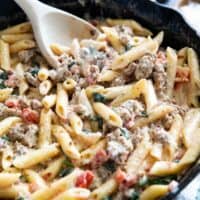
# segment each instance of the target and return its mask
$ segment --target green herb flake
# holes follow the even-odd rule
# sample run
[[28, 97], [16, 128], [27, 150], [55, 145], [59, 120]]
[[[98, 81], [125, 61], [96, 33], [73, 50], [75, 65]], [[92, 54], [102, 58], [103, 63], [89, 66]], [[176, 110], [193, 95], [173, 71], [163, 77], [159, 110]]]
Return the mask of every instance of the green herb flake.
[[63, 163], [65, 167], [72, 168], [74, 168], [74, 166], [70, 159], [67, 157], [66, 158]]
[[142, 117], [148, 117], [148, 115], [146, 111], [142, 111], [141, 114]]
[[4, 83], [0, 83], [0, 89], [2, 89], [6, 88], [5, 84]]
[[6, 141], [10, 141], [10, 138], [7, 136], [5, 135], [0, 138]]
[[22, 176], [21, 174], [20, 179], [22, 182], [27, 182], [27, 178], [23, 175]]
[[114, 161], [110, 160], [109, 160], [102, 165], [108, 170], [112, 172], [116, 171], [116, 165]]
[[127, 139], [131, 138], [130, 137], [130, 135], [128, 130], [124, 128], [120, 128], [122, 135]]
[[23, 197], [19, 197], [15, 200], [25, 200], [25, 198]]
[[105, 197], [101, 200], [112, 200], [112, 197], [108, 196], [109, 197]]
[[126, 45], [125, 46], [125, 51], [128, 51], [133, 48], [133, 45], [129, 43]]
[[141, 196], [138, 194], [140, 193], [134, 190], [131, 195], [131, 198], [129, 199], [134, 200], [139, 200], [139, 196]]
[[37, 76], [39, 71], [39, 68], [38, 67], [34, 67], [32, 68], [31, 68], [29, 72], [33, 75], [31, 76]]
[[3, 80], [7, 80], [8, 78], [8, 73], [4, 71], [0, 73], [0, 79]]
[[94, 102], [100, 102], [105, 103], [106, 101], [106, 100], [105, 96], [104, 96], [100, 94], [95, 92], [95, 93], [92, 94], [92, 95]]
[[170, 183], [172, 180], [176, 180], [178, 178], [174, 175], [170, 175], [170, 176], [163, 177], [153, 178], [149, 178], [147, 182], [147, 185], [162, 184], [166, 185]]
[[73, 171], [73, 168], [64, 168], [66, 169], [62, 169], [59, 174], [58, 176], [61, 177], [63, 177], [69, 174]]
[[68, 63], [68, 68], [70, 69], [73, 65], [77, 64], [73, 59], [72, 61]]

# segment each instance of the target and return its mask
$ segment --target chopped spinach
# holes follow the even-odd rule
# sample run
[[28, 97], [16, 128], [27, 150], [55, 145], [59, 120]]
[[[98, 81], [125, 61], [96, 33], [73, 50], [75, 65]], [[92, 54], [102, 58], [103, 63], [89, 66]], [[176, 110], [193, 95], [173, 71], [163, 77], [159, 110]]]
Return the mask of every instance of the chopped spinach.
[[65, 167], [75, 168], [74, 167], [74, 166], [70, 159], [67, 157], [66, 158], [63, 163]]
[[71, 161], [67, 156], [63, 163], [63, 165], [58, 176], [61, 177], [63, 177], [67, 175], [73, 171], [74, 167], [73, 163]]
[[112, 172], [114, 172], [115, 171], [117, 167], [115, 162], [113, 160], [109, 160], [102, 165], [108, 170]]
[[4, 83], [0, 83], [0, 89], [2, 89], [6, 88], [5, 84]]
[[127, 139], [131, 138], [130, 137], [130, 135], [128, 130], [124, 128], [120, 128], [122, 135]]
[[3, 80], [7, 80], [8, 78], [8, 73], [6, 71], [2, 71], [1, 73], [0, 71], [0, 79]]
[[100, 102], [105, 103], [106, 101], [105, 95], [104, 97], [103, 95], [96, 92], [95, 91], [92, 95], [94, 102]]
[[172, 180], [176, 180], [177, 177], [175, 175], [171, 175], [169, 176], [163, 177], [151, 178], [145, 177], [147, 178], [142, 177], [139, 181], [138, 185], [143, 187], [144, 186], [152, 185], [157, 184], [169, 184]]
[[112, 200], [112, 197], [108, 196], [109, 197], [105, 197], [101, 200]]
[[103, 121], [102, 117], [98, 116], [96, 116], [88, 118], [92, 121], [97, 122], [98, 126], [98, 129], [102, 129], [103, 125]]
[[21, 175], [20, 178], [21, 181], [26, 182], [27, 180], [27, 178], [23, 175]]
[[39, 72], [39, 68], [38, 67], [34, 67], [29, 70], [29, 71], [32, 75], [33, 76], [37, 76], [38, 72]]
[[63, 177], [69, 174], [73, 171], [73, 168], [64, 168], [66, 169], [62, 169], [59, 174], [59, 177]]
[[1, 71], [0, 74], [0, 89], [2, 89], [6, 88], [5, 84], [5, 80], [9, 79], [8, 78], [8, 73], [4, 71]]
[[131, 195], [131, 198], [129, 199], [134, 200], [138, 200], [139, 198], [139, 192], [134, 190]]
[[68, 68], [70, 69], [73, 65], [77, 64], [76, 61], [72, 60], [68, 63]]
[[132, 47], [133, 49], [133, 45], [129, 43], [126, 45], [125, 46], [125, 51], [129, 51]]
[[25, 198], [23, 197], [18, 197], [17, 200], [25, 200]]
[[148, 115], [146, 111], [142, 111], [141, 114], [141, 116], [146, 117], [148, 117]]
[[171, 176], [161, 177], [149, 179], [148, 183], [149, 185], [158, 184], [169, 184], [171, 181], [176, 179], [177, 177], [174, 175], [169, 175]]
[[0, 138], [6, 141], [10, 141], [10, 138], [7, 136], [5, 135]]

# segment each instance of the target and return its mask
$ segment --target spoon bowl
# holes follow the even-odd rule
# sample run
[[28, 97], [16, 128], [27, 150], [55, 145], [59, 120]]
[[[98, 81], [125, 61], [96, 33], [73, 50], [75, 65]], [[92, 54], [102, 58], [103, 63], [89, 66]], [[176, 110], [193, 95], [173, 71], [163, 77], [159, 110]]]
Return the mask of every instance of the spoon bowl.
[[74, 38], [82, 39], [87, 38], [93, 38], [97, 36], [99, 32], [94, 26], [84, 20], [69, 13], [44, 4], [36, 0], [14, 0], [24, 11], [28, 17], [32, 25], [35, 38], [42, 53], [52, 67], [58, 67], [59, 63], [56, 57], [51, 50], [50, 47], [51, 44], [56, 43], [60, 45], [70, 45]]

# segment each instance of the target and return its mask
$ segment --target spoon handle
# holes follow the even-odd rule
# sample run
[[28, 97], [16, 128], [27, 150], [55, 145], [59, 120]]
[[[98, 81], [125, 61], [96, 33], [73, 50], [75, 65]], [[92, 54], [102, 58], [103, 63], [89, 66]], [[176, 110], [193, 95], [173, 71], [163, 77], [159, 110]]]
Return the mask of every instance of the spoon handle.
[[44, 4], [37, 0], [14, 0], [23, 10], [29, 18], [31, 21], [45, 13], [48, 9], [46, 8], [45, 4]]

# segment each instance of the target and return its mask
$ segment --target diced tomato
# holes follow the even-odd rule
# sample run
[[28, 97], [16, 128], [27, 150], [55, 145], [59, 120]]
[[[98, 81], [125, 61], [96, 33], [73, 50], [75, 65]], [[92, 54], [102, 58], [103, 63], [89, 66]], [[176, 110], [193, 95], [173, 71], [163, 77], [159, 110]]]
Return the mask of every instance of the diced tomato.
[[119, 168], [116, 172], [115, 177], [116, 180], [118, 184], [120, 184], [124, 181], [126, 180], [126, 175], [127, 177], [126, 173]]
[[187, 67], [177, 67], [176, 75], [175, 82], [178, 83], [184, 83], [189, 81], [190, 77], [190, 69]]
[[29, 191], [32, 193], [38, 190], [39, 189], [37, 184], [35, 183], [30, 183], [29, 186]]
[[5, 103], [6, 106], [10, 108], [19, 108], [19, 104], [17, 100], [6, 100]]
[[87, 188], [90, 186], [93, 181], [94, 177], [94, 175], [92, 171], [88, 170], [84, 172], [79, 176], [77, 177], [76, 184], [75, 183], [76, 187]]
[[137, 183], [138, 179], [139, 178], [135, 175], [130, 176], [120, 169], [118, 169], [115, 174], [115, 178], [117, 182], [120, 186], [120, 188], [128, 188], [132, 186]]
[[94, 168], [96, 168], [100, 166], [105, 162], [107, 161], [109, 157], [108, 156], [108, 155], [105, 150], [102, 149], [98, 151], [93, 159], [91, 163], [91, 167]]
[[25, 122], [32, 123], [38, 123], [39, 121], [39, 116], [38, 112], [35, 111], [29, 108], [26, 108], [22, 110], [22, 118]]

